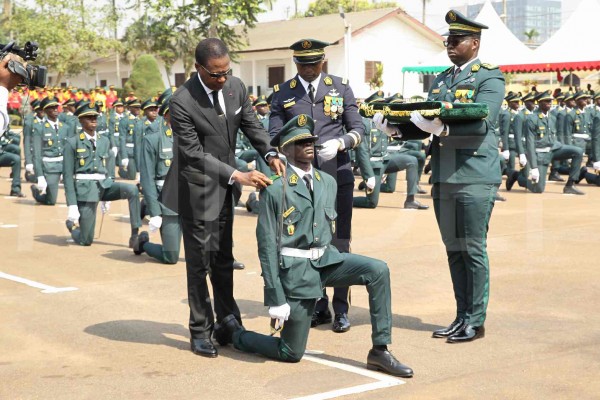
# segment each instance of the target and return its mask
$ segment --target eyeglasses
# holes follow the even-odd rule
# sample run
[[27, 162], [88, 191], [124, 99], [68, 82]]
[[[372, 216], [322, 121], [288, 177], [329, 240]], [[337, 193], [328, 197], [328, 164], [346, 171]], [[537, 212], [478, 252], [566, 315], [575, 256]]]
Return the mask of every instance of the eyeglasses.
[[470, 36], [449, 36], [447, 40], [443, 42], [444, 47], [450, 47], [448, 46], [454, 47], [458, 46], [460, 43], [467, 39], [473, 38]]
[[203, 66], [204, 65], [199, 64], [209, 75], [211, 77], [217, 79], [229, 76], [230, 75], [231, 75], [232, 70], [231, 68], [225, 72], [221, 73], [215, 73], [211, 72]]

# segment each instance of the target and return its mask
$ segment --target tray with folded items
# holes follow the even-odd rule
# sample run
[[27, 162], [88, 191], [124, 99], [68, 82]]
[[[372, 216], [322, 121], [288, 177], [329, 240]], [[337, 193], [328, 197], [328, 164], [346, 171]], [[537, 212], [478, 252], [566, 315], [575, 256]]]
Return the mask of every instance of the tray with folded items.
[[486, 118], [489, 112], [488, 104], [478, 103], [454, 103], [438, 101], [422, 101], [424, 102], [402, 103], [395, 103], [373, 102], [366, 104], [362, 104], [359, 109], [360, 115], [367, 118], [371, 118], [378, 112], [382, 112], [389, 123], [398, 124], [410, 122], [410, 115], [413, 111], [417, 111], [425, 118], [432, 119], [437, 117], [446, 122], [465, 120], [480, 120]]

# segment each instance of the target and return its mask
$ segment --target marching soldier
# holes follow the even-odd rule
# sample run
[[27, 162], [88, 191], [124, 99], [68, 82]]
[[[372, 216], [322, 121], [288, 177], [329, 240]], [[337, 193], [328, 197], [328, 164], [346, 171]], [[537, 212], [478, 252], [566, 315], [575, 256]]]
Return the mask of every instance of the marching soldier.
[[313, 167], [314, 143], [319, 139], [313, 135], [314, 123], [310, 116], [301, 114], [290, 119], [272, 140], [271, 144], [276, 145], [288, 159], [287, 177], [278, 179], [263, 190], [257, 229], [257, 239], [264, 283], [264, 303], [268, 306], [271, 318], [278, 321], [281, 337], [277, 338], [245, 330], [239, 323], [233, 314], [225, 317], [221, 323], [232, 337], [234, 347], [245, 352], [257, 353], [278, 360], [288, 362], [299, 362], [304, 355], [316, 299], [322, 295], [322, 287], [360, 285], [366, 286], [369, 297], [372, 331], [371, 337], [373, 346], [367, 357], [367, 368], [402, 377], [413, 377], [413, 370], [396, 359], [386, 346], [391, 343], [392, 316], [391, 309], [391, 295], [388, 266], [382, 261], [354, 254], [340, 253], [331, 243], [337, 227], [336, 198], [337, 183], [333, 177]]
[[583, 153], [587, 152], [588, 156], [592, 152], [587, 148], [591, 146], [592, 120], [593, 116], [589, 109], [587, 109], [587, 100], [591, 97], [587, 92], [581, 91], [575, 92], [574, 99], [577, 107], [573, 109], [566, 115], [565, 122], [565, 135], [568, 143], [571, 143], [575, 146], [581, 148]]
[[[357, 148], [364, 135], [364, 127], [356, 105], [356, 100], [347, 80], [322, 72], [325, 55], [324, 48], [330, 44], [312, 39], [302, 39], [290, 46], [298, 72], [295, 77], [280, 85], [275, 85], [269, 121], [269, 133], [272, 138], [277, 135], [285, 123], [300, 114], [306, 114], [312, 117], [316, 126], [315, 134], [321, 147], [318, 156], [314, 160], [315, 166], [332, 175], [337, 183], [337, 197], [336, 208], [338, 215], [338, 228], [332, 242], [341, 252], [350, 253], [350, 247], [354, 178], [347, 150]], [[349, 291], [347, 287], [335, 287], [332, 303], [335, 315], [332, 328], [336, 332], [347, 332], [351, 325], [348, 317], [349, 299]], [[312, 326], [328, 323], [333, 319], [328, 307], [328, 298], [325, 291], [315, 309]]]
[[512, 184], [509, 188], [509, 182], [515, 182], [519, 173], [515, 168], [515, 161], [518, 155], [519, 163], [524, 168], [527, 164], [527, 158], [525, 153], [522, 129], [523, 125], [522, 114], [518, 111], [520, 98], [518, 94], [511, 93], [504, 98], [508, 104], [508, 109], [505, 123], [500, 125], [502, 136], [503, 149], [502, 156], [508, 161], [507, 170], [507, 177], [513, 176], [512, 180], [507, 178], [507, 190], [511, 190]]
[[149, 223], [150, 233], [160, 231], [162, 245], [150, 242], [148, 232], [144, 231], [140, 233], [137, 241], [133, 249], [135, 254], [139, 255], [145, 252], [150, 256], [165, 264], [176, 264], [179, 258], [181, 240], [182, 236], [178, 214], [169, 209], [159, 202], [160, 194], [173, 157], [173, 139], [169, 114], [169, 99], [167, 98], [160, 107], [159, 114], [163, 117], [156, 134], [148, 134], [143, 138], [140, 168], [140, 176], [144, 198], [150, 218]]
[[59, 103], [57, 98], [46, 98], [41, 101], [40, 105], [46, 115], [45, 120], [41, 123], [35, 125], [33, 135], [33, 154], [34, 169], [37, 180], [37, 184], [31, 186], [32, 195], [38, 203], [46, 205], [55, 205], [57, 201], [60, 177], [63, 170], [63, 162], [64, 142], [68, 136], [69, 130], [68, 126], [59, 121], [58, 116], [58, 107]]
[[[549, 165], [555, 160], [562, 160], [571, 159], [571, 164], [569, 178], [563, 190], [563, 194], [571, 194], [584, 195], [574, 185], [580, 178], [580, 169], [584, 150], [575, 146], [564, 145], [556, 140], [556, 121], [553, 115], [549, 113], [553, 97], [549, 90], [538, 94], [536, 98], [539, 108], [527, 117], [526, 126], [527, 159], [530, 165], [529, 181], [525, 175], [518, 175], [519, 186], [529, 189], [532, 193], [543, 193], [545, 188], [547, 171]], [[515, 177], [513, 174], [507, 181], [507, 189], [513, 185]]]
[[119, 152], [121, 160], [118, 174], [121, 178], [129, 180], [136, 180], [137, 168], [135, 158], [135, 141], [137, 136], [139, 136], [139, 130], [142, 129], [140, 116], [141, 108], [141, 103], [135, 98], [134, 98], [126, 102], [129, 114], [126, 118], [122, 118], [119, 124]]
[[84, 246], [88, 246], [92, 244], [94, 236], [97, 206], [100, 201], [102, 213], [108, 212], [111, 200], [128, 199], [131, 229], [131, 235], [128, 246], [132, 249], [136, 242], [141, 224], [138, 190], [134, 185], [115, 182], [108, 175], [107, 167], [111, 156], [109, 140], [104, 136], [98, 135], [96, 131], [98, 113], [95, 107], [91, 107], [88, 102], [83, 102], [74, 113], [79, 119], [81, 127], [77, 135], [69, 138], [65, 141], [63, 177], [68, 210], [66, 225], [75, 243]]
[[31, 104], [33, 115], [26, 117], [24, 122], [23, 135], [23, 149], [25, 160], [25, 177], [27, 182], [33, 183], [37, 183], [37, 179], [34, 171], [33, 158], [33, 130], [35, 125], [43, 123], [44, 116], [43, 109], [41, 109], [40, 104], [41, 100], [35, 100], [31, 102]]

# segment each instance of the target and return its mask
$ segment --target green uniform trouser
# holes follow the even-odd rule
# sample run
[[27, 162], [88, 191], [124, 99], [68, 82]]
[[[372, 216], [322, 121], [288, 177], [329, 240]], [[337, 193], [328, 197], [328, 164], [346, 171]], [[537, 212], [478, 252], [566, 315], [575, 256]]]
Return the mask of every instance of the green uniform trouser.
[[144, 244], [143, 249], [149, 256], [154, 258], [164, 264], [176, 264], [179, 258], [180, 250], [180, 246], [182, 235], [179, 220], [179, 216], [175, 213], [167, 215], [163, 213], [162, 220], [162, 224], [160, 230], [162, 245], [148, 242]]
[[599, 175], [596, 173], [594, 173], [586, 172], [585, 177], [586, 182], [589, 184], [594, 184], [598, 186], [600, 186], [600, 175]]
[[[566, 160], [571, 159], [571, 165], [569, 169], [569, 180], [577, 181], [579, 178], [580, 169], [583, 157], [583, 152], [579, 147], [568, 145], [564, 145], [557, 149], [552, 151], [552, 157], [551, 162]], [[536, 183], [528, 179], [528, 174], [520, 174], [518, 178], [519, 186], [529, 189], [532, 193], [544, 193], [547, 176], [548, 165], [537, 164], [538, 166], [540, 177], [538, 182]]]
[[[367, 257], [343, 252], [344, 262], [320, 270], [322, 285], [330, 287], [345, 287], [355, 285], [361, 285], [366, 286], [369, 297], [369, 308], [371, 316], [372, 333], [371, 337], [373, 345], [386, 345], [391, 343], [392, 312], [389, 270], [385, 262]], [[313, 312], [315, 308], [315, 299], [288, 299], [291, 310], [289, 318], [285, 323], [279, 338], [244, 330], [239, 330], [233, 334], [233, 343], [237, 349], [248, 352], [261, 354], [267, 357], [288, 362], [299, 362], [303, 355], [306, 347]]]
[[375, 186], [372, 190], [366, 188], [366, 197], [353, 197], [353, 207], [362, 208], [376, 208], [378, 204], [379, 197], [381, 186], [381, 179], [385, 166], [383, 162], [379, 161], [377, 162], [372, 162], [372, 166], [376, 181]]
[[47, 186], [45, 194], [41, 194], [38, 189], [37, 191], [33, 190], [33, 196], [37, 202], [46, 205], [55, 205], [57, 200], [58, 194], [60, 177], [61, 173], [45, 173], [44, 176], [47, 182]]
[[17, 193], [21, 193], [21, 179], [20, 175], [21, 171], [21, 160], [20, 156], [11, 152], [2, 152], [0, 155], [0, 167], [5, 167], [10, 166], [12, 171], [12, 175], [11, 192]]
[[121, 156], [121, 159], [125, 158], [129, 159], [127, 169], [125, 169], [119, 164], [118, 174], [122, 179], [131, 180], [135, 180], [138, 170], [136, 162], [134, 155], [133, 149], [131, 149], [131, 155], [129, 155], [130, 148], [126, 151], [129, 153], [125, 155], [125, 157]]
[[498, 185], [492, 184], [455, 184], [435, 183], [433, 187], [434, 210], [444, 245], [446, 249], [456, 303], [457, 312], [456, 317], [464, 318], [468, 323], [474, 326], [482, 326], [485, 322], [489, 295], [489, 262], [487, 254], [487, 233]]
[[[586, 151], [588, 148], [588, 146], [591, 146], [591, 142], [592, 141], [581, 138], [577, 138], [573, 137], [573, 146], [578, 147], [582, 150], [582, 153], [586, 153]], [[588, 153], [587, 153], [588, 155], [590, 154]]]
[[387, 174], [386, 182], [381, 184], [381, 192], [388, 193], [393, 193], [396, 187], [397, 171], [406, 170], [407, 190], [407, 195], [414, 195], [417, 193], [418, 177], [418, 173], [417, 169], [419, 165], [417, 157], [411, 156], [408, 151], [407, 153], [401, 153], [393, 154], [390, 158], [385, 169], [385, 173]]
[[[140, 212], [139, 191], [134, 185], [115, 182], [109, 188], [102, 191], [100, 197], [101, 201], [110, 201], [124, 199], [128, 199], [129, 204], [130, 222], [131, 228], [135, 229], [141, 226]], [[98, 202], [82, 202], [78, 201], [77, 203], [80, 216], [79, 223], [79, 227], [72, 231], [71, 235], [75, 243], [85, 246], [89, 246], [93, 243], [96, 221], [96, 213]]]
[[4, 146], [3, 149], [6, 152], [12, 153], [20, 156], [21, 154], [21, 149], [19, 145], [11, 143]]

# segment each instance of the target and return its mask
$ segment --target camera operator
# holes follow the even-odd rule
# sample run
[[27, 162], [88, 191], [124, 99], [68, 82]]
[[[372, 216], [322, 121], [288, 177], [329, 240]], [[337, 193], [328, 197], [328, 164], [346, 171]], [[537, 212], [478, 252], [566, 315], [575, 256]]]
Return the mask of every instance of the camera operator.
[[11, 72], [7, 67], [9, 61], [12, 57], [12, 54], [7, 54], [0, 62], [0, 136], [3, 135], [7, 128], [9, 123], [9, 119], [7, 111], [8, 98], [9, 92], [22, 82], [23, 78], [19, 75]]

